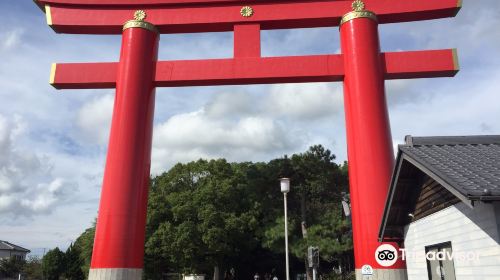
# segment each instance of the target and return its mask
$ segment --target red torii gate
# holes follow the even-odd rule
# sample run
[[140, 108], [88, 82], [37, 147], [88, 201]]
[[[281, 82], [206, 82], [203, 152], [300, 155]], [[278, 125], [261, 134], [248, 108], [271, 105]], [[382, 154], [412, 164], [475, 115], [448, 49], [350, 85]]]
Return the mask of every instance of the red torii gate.
[[[378, 245], [377, 235], [394, 161], [392, 143], [383, 82], [388, 79], [451, 77], [458, 72], [458, 64], [455, 50], [440, 50], [380, 53], [377, 24], [424, 20], [455, 16], [461, 7], [461, 0], [421, 0], [415, 1], [365, 0], [366, 4], [358, 0], [296, 0], [292, 1], [236, 0], [35, 0], [45, 11], [48, 25], [59, 33], [88, 34], [123, 34], [120, 61], [116, 63], [78, 63], [52, 64], [50, 83], [57, 89], [116, 88], [115, 102], [92, 260], [89, 279], [141, 279], [143, 263], [144, 240], [155, 92], [155, 87], [197, 86], [202, 85], [225, 85], [343, 81], [344, 87], [351, 199], [356, 270], [359, 278], [362, 265], [371, 265], [375, 270], [372, 279], [405, 279], [404, 263], [400, 261], [390, 267], [381, 267], [375, 260], [374, 252]], [[342, 54], [277, 57], [260, 57], [260, 30], [340, 26]], [[157, 61], [159, 33], [219, 32], [234, 31], [234, 59]]]

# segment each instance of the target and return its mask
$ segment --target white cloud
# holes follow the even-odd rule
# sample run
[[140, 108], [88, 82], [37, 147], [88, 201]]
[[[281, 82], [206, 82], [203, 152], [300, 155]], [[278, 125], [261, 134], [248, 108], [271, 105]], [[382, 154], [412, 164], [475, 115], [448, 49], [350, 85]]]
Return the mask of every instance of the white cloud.
[[[224, 157], [231, 161], [268, 160], [286, 153], [299, 152], [308, 145], [319, 144], [314, 140], [325, 139], [323, 127], [324, 122], [330, 122], [338, 117], [343, 105], [341, 86], [325, 83], [274, 85], [259, 89], [263, 92], [227, 91], [218, 93], [202, 107], [192, 112], [179, 114], [172, 116], [166, 121], [155, 126], [152, 157], [152, 172], [164, 171], [177, 162], [183, 162], [205, 158], [215, 158]], [[322, 135], [311, 135], [317, 132], [317, 127], [321, 127], [320, 131]], [[303, 125], [304, 122], [315, 123], [316, 125]], [[328, 141], [328, 145], [335, 141]]]
[[203, 110], [174, 116], [165, 122], [156, 126], [154, 131], [152, 168], [154, 172], [162, 171], [178, 162], [184, 162], [201, 158], [215, 158], [224, 157], [231, 161], [240, 161], [256, 159], [265, 155], [266, 158], [271, 154], [287, 150], [296, 145], [296, 138], [291, 135], [279, 121], [264, 117], [241, 117], [237, 119], [214, 118], [210, 116]]
[[114, 94], [106, 94], [93, 99], [92, 99], [84, 104], [79, 110], [77, 120], [78, 127], [80, 128], [80, 136], [86, 141], [90, 141], [91, 144], [95, 144], [103, 146], [107, 145], [109, 139], [110, 125], [113, 110], [114, 98]]
[[456, 135], [498, 134], [500, 130], [500, 126], [497, 121], [500, 117], [498, 88], [500, 87], [500, 71], [493, 71], [479, 82], [462, 80], [464, 77], [455, 77], [460, 81], [456, 84], [450, 80], [440, 82], [438, 87], [428, 90], [433, 93], [427, 98], [410, 103], [400, 105], [391, 110], [391, 122], [393, 126], [393, 134], [396, 139], [403, 139], [404, 135], [425, 136]]
[[248, 92], [235, 90], [234, 92], [224, 92], [216, 93], [212, 100], [208, 101], [205, 107], [206, 115], [212, 117], [216, 118], [227, 117], [249, 115], [254, 115], [261, 110], [261, 103], [259, 99], [254, 95]]
[[34, 213], [46, 212], [52, 210], [52, 207], [56, 205], [56, 203], [60, 202], [71, 196], [71, 194], [78, 188], [73, 184], [69, 184], [61, 178], [55, 178], [49, 183], [45, 183], [37, 184], [35, 188], [30, 190], [32, 195], [22, 198], [20, 201], [20, 206], [29, 210]]
[[224, 58], [232, 57], [233, 53], [232, 45], [233, 45], [233, 32], [209, 32], [211, 33], [181, 34], [163, 34], [160, 39], [159, 60], [172, 60], [195, 59]]
[[[155, 125], [153, 136], [152, 167], [153, 172], [162, 172], [178, 162], [185, 162], [202, 158], [214, 158], [225, 157], [230, 160], [236, 161], [269, 159], [271, 155], [277, 155], [294, 147], [300, 146], [302, 138], [291, 134], [294, 129], [285, 129], [283, 121], [276, 119], [276, 109], [265, 105], [274, 102], [272, 93], [259, 100], [255, 94], [237, 90], [233, 92], [228, 91], [215, 94], [201, 107], [192, 112], [175, 114], [166, 120]], [[90, 100], [83, 105], [78, 112], [77, 122], [79, 130], [76, 134], [85, 142], [103, 147], [107, 145], [109, 134], [113, 103], [113, 94], [108, 94]], [[275, 94], [293, 96], [289, 103], [294, 103], [295, 111], [288, 113], [284, 111], [280, 113], [294, 118], [304, 116], [309, 118], [323, 114], [330, 109], [318, 108], [312, 108], [311, 112], [300, 106], [322, 106], [318, 99], [322, 97], [329, 99], [324, 85], [306, 87], [307, 90], [317, 92], [318, 98], [312, 98], [305, 104], [290, 87], [286, 90], [277, 90]]]
[[[500, 41], [500, 29], [496, 27], [500, 26], [500, 20], [497, 16], [500, 11], [500, 6], [496, 0], [490, 0], [486, 1], [465, 1], [463, 7], [455, 19], [450, 20], [443, 24], [438, 21], [432, 23], [436, 26], [435, 32], [425, 32], [422, 25], [418, 27], [411, 30], [412, 35], [426, 43], [428, 48], [443, 48], [449, 46], [459, 48], [460, 53], [464, 52], [467, 53], [475, 51], [480, 48], [489, 47], [498, 48]], [[443, 36], [443, 32], [447, 32], [447, 36]], [[463, 39], [466, 35], [466, 40]]]
[[49, 213], [56, 207], [58, 203], [65, 202], [77, 189], [76, 184], [68, 182], [62, 178], [54, 178], [51, 174], [51, 166], [47, 164], [50, 159], [41, 157], [29, 151], [18, 149], [14, 144], [23, 134], [23, 125], [20, 118], [15, 118], [12, 122], [0, 114], [0, 153], [2, 156], [0, 162], [0, 212], [3, 218], [22, 216], [29, 216]]
[[24, 33], [24, 29], [18, 28], [14, 28], [16, 29], [6, 30], [0, 33], [0, 49], [7, 50], [11, 50], [17, 47], [21, 44], [21, 37]]
[[422, 82], [417, 80], [409, 79], [402, 79], [398, 80], [389, 80], [385, 82], [386, 93], [386, 97], [387, 101], [389, 107], [402, 105], [403, 104], [412, 103], [418, 101], [422, 101], [422, 99], [428, 99], [429, 92], [425, 91], [419, 91], [418, 89], [424, 88]]
[[329, 54], [334, 53], [340, 48], [339, 39], [339, 32], [337, 27], [322, 27], [320, 28], [307, 28], [283, 30], [265, 30], [261, 31], [261, 41], [262, 55], [265, 56], [313, 55], [318, 54]]
[[276, 116], [287, 117], [297, 120], [305, 121], [309, 121], [326, 117], [330, 117], [338, 112], [343, 106], [343, 101], [342, 88], [340, 84], [324, 83], [310, 83], [306, 84], [291, 84], [273, 85], [271, 88], [270, 97], [266, 101], [267, 111]]

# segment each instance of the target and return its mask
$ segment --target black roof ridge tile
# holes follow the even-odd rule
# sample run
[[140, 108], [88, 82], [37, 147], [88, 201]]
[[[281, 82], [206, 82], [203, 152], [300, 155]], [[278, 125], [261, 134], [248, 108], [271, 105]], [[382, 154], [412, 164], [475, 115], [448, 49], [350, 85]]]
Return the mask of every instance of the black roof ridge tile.
[[500, 145], [500, 135], [482, 135], [460, 136], [430, 136], [426, 137], [414, 136], [409, 135], [405, 137], [406, 146], [442, 146], [465, 145], [490, 145], [495, 144]]

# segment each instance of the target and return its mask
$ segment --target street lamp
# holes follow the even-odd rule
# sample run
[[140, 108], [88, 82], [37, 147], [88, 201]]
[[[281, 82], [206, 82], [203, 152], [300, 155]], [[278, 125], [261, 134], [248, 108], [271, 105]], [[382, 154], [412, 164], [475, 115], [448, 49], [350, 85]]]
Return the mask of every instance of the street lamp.
[[288, 245], [288, 237], [287, 216], [287, 193], [289, 192], [290, 188], [290, 179], [288, 178], [281, 178], [280, 181], [281, 192], [283, 193], [284, 197], [284, 209], [285, 229], [285, 245], [286, 265], [286, 280], [290, 280], [289, 275], [289, 266]]

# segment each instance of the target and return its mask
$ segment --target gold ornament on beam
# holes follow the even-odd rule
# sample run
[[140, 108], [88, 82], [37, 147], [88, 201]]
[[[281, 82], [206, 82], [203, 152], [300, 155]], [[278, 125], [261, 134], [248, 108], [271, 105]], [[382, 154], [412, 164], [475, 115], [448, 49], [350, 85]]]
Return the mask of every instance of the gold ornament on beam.
[[245, 6], [241, 8], [240, 13], [243, 17], [250, 17], [254, 14], [254, 10], [249, 6]]
[[343, 16], [340, 23], [340, 27], [345, 23], [354, 19], [359, 18], [368, 18], [375, 21], [376, 22], [378, 21], [376, 16], [375, 13], [365, 9], [365, 5], [363, 1], [359, 0], [355, 0], [352, 4], [351, 6], [353, 10]]
[[147, 16], [146, 12], [143, 10], [136, 10], [133, 15], [134, 19], [130, 20], [125, 23], [123, 27], [123, 31], [129, 28], [140, 28], [159, 33], [157, 28], [151, 23], [145, 21], [145, 20]]
[[353, 11], [357, 11], [357, 12], [365, 10], [365, 5], [363, 1], [359, 0], [355, 0], [352, 4], [352, 7]]
[[135, 11], [134, 15], [134, 19], [138, 21], [144, 21], [146, 19], [147, 15], [145, 11], [143, 10], [139, 10]]

